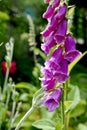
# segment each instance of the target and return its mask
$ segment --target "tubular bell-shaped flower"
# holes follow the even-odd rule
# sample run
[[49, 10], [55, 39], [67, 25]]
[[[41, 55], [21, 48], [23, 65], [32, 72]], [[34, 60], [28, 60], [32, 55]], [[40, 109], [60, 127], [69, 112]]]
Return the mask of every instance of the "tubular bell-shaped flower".
[[69, 34], [68, 34], [65, 40], [65, 45], [64, 43], [65, 49], [65, 53], [66, 51], [64, 58], [71, 62], [74, 60], [76, 60], [74, 59], [81, 55], [81, 51], [80, 53], [77, 49], [76, 51], [76, 44], [74, 38]]
[[55, 9], [52, 4], [50, 4], [47, 9], [45, 13], [43, 14], [43, 18], [47, 18], [45, 19], [52, 17], [53, 14]]
[[49, 68], [43, 67], [42, 69], [41, 67], [41, 72], [44, 74], [46, 79], [49, 79], [53, 77], [52, 72]]
[[45, 66], [48, 68], [50, 68], [50, 70], [58, 70], [60, 67], [60, 62], [62, 58], [62, 48], [60, 47], [56, 49], [55, 50], [52, 54], [50, 59], [45, 62]]
[[[49, 109], [47, 110], [52, 111], [54, 110], [59, 106], [62, 93], [62, 89], [58, 86], [58, 87], [56, 86], [61, 84], [61, 85], [67, 81], [69, 77], [68, 68], [68, 62], [71, 62], [76, 59], [79, 55], [80, 57], [81, 52], [80, 52], [76, 49], [76, 45], [75, 41], [73, 37], [69, 32], [67, 35], [67, 28], [68, 24], [66, 18], [67, 9], [67, 5], [65, 3], [61, 4], [60, 1], [61, 0], [55, 0], [49, 1], [51, 0], [45, 0], [46, 3], [49, 3], [49, 5], [46, 11], [42, 16], [48, 20], [48, 25], [47, 25], [45, 30], [41, 33], [43, 37], [43, 44], [41, 45], [41, 49], [48, 55], [49, 53], [49, 58], [44, 62], [45, 67], [43, 67], [41, 71], [43, 75], [43, 77], [42, 78], [38, 78], [40, 79], [42, 83], [42, 87], [45, 87], [46, 93], [47, 94], [43, 97], [44, 99], [44, 105]], [[50, 49], [54, 47], [56, 49], [52, 50], [54, 49]]]
[[60, 67], [59, 70], [56, 71], [56, 69], [54, 73], [54, 77], [59, 83], [63, 83], [69, 78], [68, 73], [68, 64], [67, 60], [63, 59], [62, 59], [60, 63]]
[[56, 84], [56, 79], [53, 78], [47, 79], [45, 77], [41, 79], [42, 83], [42, 86], [46, 88], [46, 91], [48, 91], [54, 88]]
[[53, 34], [54, 35], [53, 33], [52, 33], [45, 42], [46, 43], [42, 43], [41, 48], [46, 54], [48, 54], [50, 50], [56, 43], [55, 42]]
[[51, 33], [52, 32], [53, 32], [52, 28], [50, 27], [49, 22], [46, 28], [42, 33], [41, 31], [42, 36], [45, 37], [49, 36]]
[[52, 17], [51, 16], [50, 23], [50, 29], [51, 27], [54, 31], [55, 28], [58, 28], [58, 24], [65, 18], [66, 14], [66, 12], [67, 8], [65, 4], [61, 5], [63, 6], [59, 6], [59, 7]]
[[58, 11], [55, 16], [58, 20], [63, 20], [61, 19], [65, 18], [67, 9], [67, 7], [65, 3], [59, 7]]
[[58, 107], [59, 107], [60, 101], [62, 95], [62, 91], [61, 88], [58, 88], [56, 89], [52, 92], [48, 93], [48, 97], [47, 95], [45, 102], [44, 100], [45, 107], [46, 105], [47, 107], [50, 112], [54, 110]]
[[41, 70], [44, 76], [43, 78], [39, 78], [42, 82], [42, 86], [46, 87], [46, 89], [47, 91], [53, 88], [56, 84], [56, 79], [53, 78], [53, 74], [51, 70], [48, 68], [43, 67]]
[[60, 43], [64, 41], [67, 30], [67, 21], [65, 19], [63, 20], [59, 23], [58, 28], [55, 33], [54, 38], [58, 44], [59, 43]]
[[60, 0], [54, 0], [53, 3], [53, 7], [55, 7], [55, 8], [59, 6], [60, 2]]

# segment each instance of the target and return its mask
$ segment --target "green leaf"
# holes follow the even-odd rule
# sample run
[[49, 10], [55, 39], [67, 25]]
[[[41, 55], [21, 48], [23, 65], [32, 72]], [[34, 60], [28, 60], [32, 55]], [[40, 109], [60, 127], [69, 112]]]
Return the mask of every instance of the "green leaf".
[[31, 93], [32, 91], [35, 92], [36, 90], [35, 86], [32, 85], [32, 84], [25, 82], [19, 82], [21, 83], [17, 83], [16, 86], [17, 89], [26, 89], [30, 91]]
[[32, 124], [33, 126], [40, 129], [49, 130], [55, 130], [55, 122], [49, 119], [41, 119], [37, 121]]
[[64, 103], [65, 109], [68, 109], [72, 103], [72, 101], [65, 101]]
[[0, 10], [0, 20], [4, 20], [8, 21], [10, 19], [9, 15], [5, 12], [1, 12]]
[[42, 107], [40, 111], [41, 113], [41, 117], [44, 118], [48, 118], [48, 116], [50, 120], [56, 113], [56, 111], [50, 112], [44, 107]]
[[[87, 105], [85, 99], [84, 101], [80, 101], [80, 103], [75, 107], [76, 108], [72, 110], [70, 116], [71, 117], [76, 117], [82, 115], [84, 112], [85, 114], [86, 106]], [[85, 103], [84, 104], [84, 102], [85, 102]]]
[[56, 130], [62, 130], [64, 127], [63, 123], [62, 125], [62, 121], [63, 120], [59, 119], [57, 125], [56, 126]]
[[75, 9], [75, 5], [70, 6], [68, 7], [68, 11], [67, 14], [69, 18], [72, 17], [73, 14]]
[[0, 121], [3, 121], [1, 122], [5, 121], [6, 117], [6, 107], [5, 109], [4, 104], [0, 104]]
[[87, 130], [87, 126], [82, 124], [79, 124], [77, 128], [77, 130]]
[[46, 56], [40, 49], [36, 48], [34, 50], [36, 54], [38, 54], [45, 60], [46, 60]]
[[23, 93], [22, 95], [21, 93], [20, 100], [23, 101], [28, 101], [29, 99], [29, 94], [25, 93]]
[[86, 50], [83, 54], [76, 58], [73, 62], [69, 64], [69, 68], [68, 69], [69, 73], [70, 73], [74, 66], [87, 54], [87, 52]]
[[[78, 86], [72, 86], [71, 90], [70, 91], [68, 95], [68, 101], [72, 101], [70, 102], [71, 103], [71, 105], [69, 105], [69, 107], [66, 109], [66, 112], [68, 112], [74, 109], [78, 104], [80, 102], [80, 92]], [[72, 103], [71, 102], [72, 102]]]
[[73, 22], [72, 24], [74, 14], [75, 6], [76, 5], [71, 5], [73, 6], [69, 6], [68, 9], [67, 13], [68, 23], [68, 30], [70, 31], [72, 27]]

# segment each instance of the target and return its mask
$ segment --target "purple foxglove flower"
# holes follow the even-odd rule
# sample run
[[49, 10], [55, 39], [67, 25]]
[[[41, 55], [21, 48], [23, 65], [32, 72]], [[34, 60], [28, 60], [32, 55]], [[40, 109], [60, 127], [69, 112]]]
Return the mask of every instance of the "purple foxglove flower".
[[63, 56], [62, 53], [62, 48], [61, 47], [57, 47], [59, 48], [55, 49], [51, 56], [51, 58], [45, 62], [45, 66], [51, 70], [51, 71], [54, 70], [58, 70], [60, 67], [60, 62]]
[[47, 78], [43, 77], [44, 78], [38, 78], [40, 79], [42, 83], [42, 87], [45, 87], [46, 89], [46, 91], [48, 91], [54, 88], [56, 84], [56, 79], [50, 78], [51, 79]]
[[53, 30], [53, 31], [57, 28], [60, 21], [61, 20], [59, 20], [54, 16], [57, 14], [54, 14], [51, 18], [49, 22], [51, 30]]
[[55, 49], [51, 56], [52, 57], [56, 59], [57, 60], [61, 60], [62, 56], [62, 48], [61, 47], [57, 47], [59, 48]]
[[60, 2], [60, 0], [54, 0], [53, 4], [53, 8], [54, 6], [55, 8], [59, 6]]
[[53, 30], [51, 29], [49, 23], [48, 25], [44, 31], [42, 32], [41, 33], [43, 37], [46, 37], [50, 35]]
[[50, 22], [50, 28], [53, 30], [55, 30], [58, 26], [60, 22], [64, 19], [66, 14], [66, 10], [67, 8], [65, 4], [61, 6], [60, 6], [57, 12], [53, 14], [53, 16], [51, 18], [49, 24]]
[[61, 83], [65, 83], [66, 81], [69, 77], [68, 75], [60, 71], [59, 72], [57, 71], [54, 75], [58, 82]]
[[[53, 78], [53, 74], [51, 70], [49, 69], [51, 68], [47, 68], [43, 67], [42, 69], [41, 67], [41, 72], [43, 73], [44, 77], [42, 78], [38, 78], [41, 80], [42, 84], [42, 86], [45, 86], [47, 91], [51, 89], [55, 86], [56, 82], [56, 79]], [[46, 65], [46, 67], [47, 67], [47, 66]]]
[[44, 102], [44, 104], [48, 109], [50, 112], [54, 111], [58, 106], [59, 108], [60, 100], [62, 95], [62, 91], [61, 88], [58, 88], [56, 89], [52, 92], [50, 92]]
[[68, 34], [65, 40], [65, 45], [64, 43], [65, 49], [65, 54], [64, 58], [71, 62], [77, 58], [77, 57], [81, 55], [81, 51], [80, 53], [77, 49], [76, 51], [76, 44], [74, 38], [69, 34]]
[[58, 62], [59, 61], [55, 62], [55, 59], [50, 59], [45, 62], [45, 65], [48, 69], [49, 67], [51, 71], [58, 70], [60, 68], [60, 64], [59, 66]]
[[49, 83], [47, 84], [46, 85], [46, 90], [48, 91], [54, 88], [56, 84], [56, 79], [50, 79]]
[[51, 79], [53, 77], [52, 72], [49, 68], [47, 68], [43, 67], [42, 69], [41, 67], [41, 71], [43, 74], [43, 76], [44, 74], [46, 79]]
[[63, 20], [59, 23], [58, 28], [54, 36], [54, 40], [55, 39], [57, 43], [60, 43], [64, 41], [67, 30], [67, 23], [65, 19]]
[[56, 69], [53, 75], [56, 80], [60, 83], [63, 83], [69, 78], [68, 73], [68, 61], [64, 59], [62, 59], [60, 63], [60, 69], [56, 71]]
[[48, 38], [46, 42], [41, 45], [41, 49], [47, 54], [48, 54], [51, 48], [56, 44], [54, 38], [55, 37], [51, 34]]
[[66, 14], [67, 8], [66, 4], [63, 4], [63, 5], [59, 7], [58, 11], [55, 16], [58, 20], [60, 20], [64, 19]]
[[43, 14], [43, 18], [49, 19], [48, 18], [52, 17], [52, 16], [54, 13], [55, 8], [54, 8], [52, 4], [50, 4], [47, 8], [46, 12]]

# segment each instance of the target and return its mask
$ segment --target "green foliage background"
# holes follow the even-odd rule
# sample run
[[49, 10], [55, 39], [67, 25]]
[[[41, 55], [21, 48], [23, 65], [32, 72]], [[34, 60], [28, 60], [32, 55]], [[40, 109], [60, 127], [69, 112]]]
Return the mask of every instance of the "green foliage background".
[[[5, 56], [6, 52], [5, 48], [5, 44], [9, 41], [10, 37], [14, 37], [14, 50], [13, 59], [11, 59], [17, 63], [17, 70], [16, 74], [12, 76], [14, 83], [15, 81], [17, 91], [19, 92], [19, 101], [22, 101], [23, 103], [20, 114], [13, 127], [16, 125], [16, 124], [28, 109], [31, 105], [31, 102], [33, 94], [40, 88], [40, 83], [38, 79], [40, 75], [40, 69], [41, 65], [43, 65], [45, 58], [45, 54], [42, 53], [40, 49], [41, 44], [42, 40], [40, 33], [42, 31], [43, 31], [47, 23], [48, 22], [44, 19], [42, 17], [43, 12], [45, 11], [47, 6], [44, 2], [43, 0], [12, 0], [0, 0], [0, 43], [4, 42], [3, 43], [3, 44], [0, 48], [0, 85], [2, 86], [4, 81], [4, 77], [2, 73], [1, 63], [5, 60]], [[70, 81], [74, 86], [78, 86], [80, 93], [81, 97], [81, 101], [80, 102], [72, 112], [72, 115], [70, 119], [70, 129], [68, 130], [83, 130], [87, 129], [85, 128], [87, 124], [87, 71], [87, 55], [85, 55], [75, 66], [72, 70], [70, 75], [71, 77], [71, 81]], [[72, 21], [71, 31], [76, 39], [77, 43], [77, 47], [81, 52], [85, 52], [87, 49], [87, 19], [85, 14], [87, 13], [87, 9], [83, 7], [76, 6], [73, 18], [71, 19]], [[50, 127], [51, 122], [54, 118], [54, 125], [56, 121], [56, 113], [50, 113], [44, 108], [42, 109], [35, 110], [35, 112], [22, 124], [23, 130], [35, 130], [42, 129], [43, 126], [38, 126], [39, 123], [37, 122], [32, 126], [33, 122], [43, 118], [47, 119], [46, 121], [42, 120], [40, 121], [44, 122], [48, 122], [48, 125]], [[35, 36], [36, 46], [32, 47], [29, 43], [29, 28], [30, 26], [26, 17], [25, 14], [29, 14], [32, 18], [34, 23], [35, 29]], [[8, 127], [6, 123], [7, 119], [6, 121], [3, 115], [3, 122], [2, 128], [7, 130]], [[0, 108], [4, 115], [5, 115], [5, 111], [1, 104]], [[78, 40], [80, 38], [85, 42], [81, 45]], [[58, 130], [59, 126], [57, 124], [56, 129], [57, 130]], [[35, 62], [35, 56], [37, 62]], [[44, 130], [48, 130], [48, 127], [47, 128]], [[69, 3], [72, 4], [72, 2]]]

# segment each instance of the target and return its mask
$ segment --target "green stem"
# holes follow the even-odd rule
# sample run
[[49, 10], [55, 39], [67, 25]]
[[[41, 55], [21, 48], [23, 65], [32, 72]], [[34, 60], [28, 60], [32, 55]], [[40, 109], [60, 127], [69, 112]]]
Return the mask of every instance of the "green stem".
[[70, 113], [67, 113], [66, 122], [66, 126], [67, 130], [68, 130], [69, 124]]
[[19, 130], [19, 129], [21, 125], [25, 120], [31, 113], [35, 108], [32, 106], [23, 117], [19, 122], [15, 129], [15, 130]]
[[8, 92], [6, 102], [6, 107], [7, 109], [8, 105], [10, 98], [10, 92]]
[[65, 96], [64, 97], [66, 102], [67, 98], [67, 93], [68, 85], [67, 87], [68, 82], [66, 80], [66, 83], [64, 85], [64, 94]]
[[3, 94], [4, 94], [6, 87], [8, 79], [9, 73], [9, 68], [7, 68], [5, 79], [3, 89]]
[[12, 120], [11, 126], [12, 126], [16, 119], [19, 113], [17, 110], [16, 112], [13, 119]]
[[[3, 94], [4, 94], [6, 87], [9, 75], [9, 72], [10, 68], [7, 68], [6, 75], [5, 74], [5, 79], [3, 89]], [[11, 46], [9, 47], [11, 47], [11, 51], [9, 55], [10, 59], [10, 63], [11, 63], [13, 54], [13, 49], [14, 45], [12, 41], [9, 42], [11, 42]]]
[[[66, 94], [65, 99], [67, 102], [68, 98], [68, 92], [70, 81], [70, 79], [68, 79], [65, 84], [65, 92]], [[66, 130], [68, 130], [69, 122], [69, 114], [70, 116], [69, 111], [66, 115], [66, 121], [65, 119], [66, 123]]]
[[68, 96], [67, 93], [68, 95], [68, 90], [69, 80], [67, 80], [65, 84], [63, 86], [63, 91], [62, 104], [62, 111], [63, 115], [62, 113], [63, 118], [64, 130], [68, 130], [69, 121], [68, 114], [67, 115], [63, 112], [65, 111], [64, 105], [64, 101], [67, 101], [68, 100]]
[[10, 121], [10, 126], [8, 130], [11, 130], [12, 124], [12, 120], [14, 116], [16, 106], [16, 102], [14, 101], [13, 103], [11, 116], [9, 123]]
[[65, 114], [64, 110], [65, 112], [64, 103], [64, 91], [63, 89], [62, 99], [61, 108], [61, 112], [62, 124], [62, 130], [66, 130], [65, 119]]

